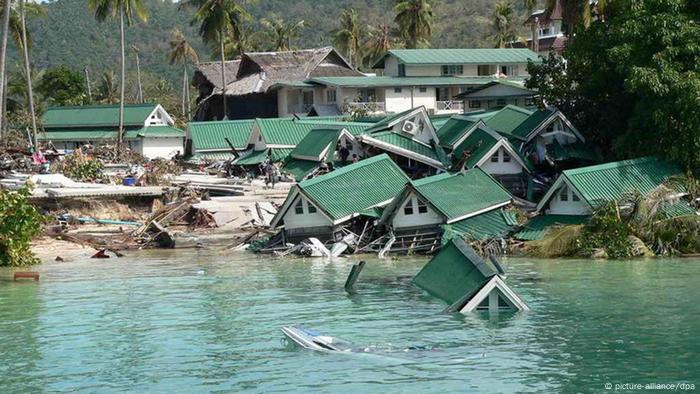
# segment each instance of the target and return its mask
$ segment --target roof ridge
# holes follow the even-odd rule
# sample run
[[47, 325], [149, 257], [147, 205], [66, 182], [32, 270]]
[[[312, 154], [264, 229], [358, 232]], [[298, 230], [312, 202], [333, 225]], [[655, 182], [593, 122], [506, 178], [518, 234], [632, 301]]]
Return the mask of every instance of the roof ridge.
[[595, 165], [571, 169], [563, 171], [563, 175], [574, 175], [593, 172], [610, 169], [616, 168], [620, 168], [650, 162], [658, 162], [663, 161], [655, 156], [646, 156], [638, 158], [623, 160]]
[[[121, 105], [117, 104], [93, 104], [91, 105], [83, 105], [61, 106], [49, 106], [46, 111], [52, 110], [75, 109], [109, 108], [117, 108]], [[124, 104], [124, 107], [148, 107], [161, 105], [157, 103], [143, 103], [141, 104]]]

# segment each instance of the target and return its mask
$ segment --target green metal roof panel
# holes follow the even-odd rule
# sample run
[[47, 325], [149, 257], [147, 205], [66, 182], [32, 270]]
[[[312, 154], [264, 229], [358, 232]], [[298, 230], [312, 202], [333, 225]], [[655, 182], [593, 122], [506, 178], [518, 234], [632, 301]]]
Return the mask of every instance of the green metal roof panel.
[[677, 202], [670, 204], [665, 205], [660, 209], [663, 216], [668, 219], [673, 218], [685, 216], [693, 216], [698, 215], [698, 212], [685, 201], [682, 200]]
[[186, 160], [188, 163], [197, 164], [232, 160], [235, 158], [231, 152], [196, 152]]
[[382, 131], [388, 129], [390, 124], [400, 118], [414, 111], [416, 109], [412, 108], [405, 111], [398, 113], [389, 114], [373, 124], [373, 125], [365, 130], [368, 133], [373, 133], [378, 131]]
[[478, 291], [486, 282], [491, 277], [499, 273], [490, 261], [486, 261], [477, 255], [475, 251], [460, 239], [456, 238], [449, 241], [421, 270], [413, 279], [413, 283], [433, 296], [451, 305], [462, 299], [467, 295]]
[[303, 123], [312, 123], [318, 126], [322, 126], [333, 127], [339, 126], [345, 128], [351, 135], [355, 136], [363, 134], [372, 125], [364, 122], [347, 122], [340, 120], [326, 120], [322, 119], [316, 120], [311, 120], [311, 118], [303, 118], [303, 119], [296, 122]]
[[547, 119], [555, 113], [555, 111], [547, 109], [538, 109], [523, 121], [514, 129], [512, 130], [511, 134], [517, 138], [521, 139], [526, 140], [531, 133]]
[[528, 241], [540, 240], [546, 235], [549, 230], [556, 226], [571, 225], [578, 225], [583, 224], [588, 220], [589, 216], [577, 215], [539, 215], [529, 220], [520, 231], [513, 235], [514, 237], [521, 240]]
[[[45, 129], [50, 128], [82, 127], [111, 126], [118, 127], [119, 123], [119, 105], [96, 105], [92, 106], [75, 106], [49, 107], [44, 114], [42, 122]], [[124, 106], [124, 124], [128, 126], [144, 125], [148, 117], [156, 108], [157, 104], [128, 104]]]
[[130, 136], [136, 137], [153, 138], [183, 138], [185, 135], [183, 131], [177, 128], [169, 126], [150, 126], [135, 130], [131, 130], [126, 132], [127, 138]]
[[648, 194], [665, 182], [671, 177], [682, 174], [680, 168], [675, 164], [652, 157], [646, 157], [638, 159], [628, 160], [568, 170], [563, 171], [563, 175], [591, 206], [596, 206], [599, 202], [618, 199], [629, 193], [637, 191], [643, 194]]
[[[402, 77], [377, 76], [352, 76], [348, 77], [317, 77], [312, 79], [313, 82], [328, 86], [351, 87], [401, 87], [424, 86], [472, 86], [486, 84], [494, 81], [494, 77], [490, 76], [465, 76], [465, 77], [451, 76]], [[521, 81], [526, 77], [510, 77], [512, 80]]]
[[326, 154], [332, 154], [335, 150], [335, 146], [342, 130], [342, 128], [319, 128], [323, 126], [317, 126], [320, 127], [310, 131], [297, 145], [291, 153], [292, 158], [307, 160], [314, 158], [316, 162], [321, 161], [328, 158], [320, 157], [324, 151], [328, 148]]
[[581, 142], [576, 142], [572, 144], [561, 145], [558, 140], [555, 139], [550, 150], [548, 148], [548, 154], [553, 160], [558, 161], [574, 160], [588, 162], [588, 164], [601, 162], [603, 159], [602, 155], [597, 147]]
[[81, 129], [77, 130], [69, 129], [60, 129], [58, 130], [47, 130], [38, 134], [38, 139], [41, 141], [93, 141], [116, 140], [118, 136], [116, 130], [110, 129]]
[[483, 121], [491, 128], [501, 133], [512, 135], [513, 130], [515, 129], [532, 114], [532, 112], [523, 108], [511, 105], [509, 105], [492, 114]]
[[444, 150], [441, 155], [438, 151], [443, 149], [440, 147], [430, 147], [416, 141], [408, 137], [400, 135], [390, 131], [375, 132], [368, 137], [370, 137], [384, 143], [392, 145], [402, 149], [410, 151], [414, 153], [440, 162], [445, 164], [443, 160], [445, 159]]
[[244, 166], [260, 164], [266, 160], [268, 156], [268, 151], [271, 151], [270, 156], [273, 162], [281, 161], [288, 157], [292, 150], [291, 148], [268, 148], [268, 149], [257, 151], [252, 151], [250, 154], [235, 161], [235, 164]]
[[190, 122], [188, 126], [189, 135], [192, 140], [192, 146], [195, 151], [199, 150], [220, 149], [228, 149], [230, 148], [225, 139], [228, 138], [236, 149], [245, 149], [249, 138], [254, 120], [233, 120], [231, 121]]
[[505, 64], [527, 63], [529, 60], [538, 61], [538, 55], [529, 49], [521, 48], [484, 48], [482, 49], [393, 49], [388, 52], [388, 55], [396, 56], [401, 63], [410, 64]]
[[303, 160], [293, 158], [289, 158], [281, 168], [281, 172], [288, 173], [294, 177], [295, 181], [299, 182], [302, 180], [313, 171], [320, 166], [320, 163], [315, 161]]
[[298, 187], [324, 211], [333, 219], [337, 220], [387, 201], [395, 197], [409, 180], [404, 173], [385, 153], [374, 157], [362, 160], [331, 172], [299, 183]]
[[477, 121], [460, 115], [451, 117], [447, 120], [443, 124], [436, 132], [442, 146], [448, 147], [452, 148], [455, 142], [457, 142], [466, 132], [472, 128]]
[[480, 169], [474, 169], [448, 176], [443, 174], [422, 179], [421, 182], [413, 182], [413, 186], [419, 193], [424, 198], [450, 221], [488, 208], [507, 203], [511, 200], [511, 195], [496, 181]]
[[463, 238], [480, 241], [491, 238], [498, 238], [505, 237], [514, 227], [518, 223], [513, 221], [513, 215], [508, 211], [501, 209], [497, 209], [444, 226], [447, 231], [447, 228], [457, 233]]

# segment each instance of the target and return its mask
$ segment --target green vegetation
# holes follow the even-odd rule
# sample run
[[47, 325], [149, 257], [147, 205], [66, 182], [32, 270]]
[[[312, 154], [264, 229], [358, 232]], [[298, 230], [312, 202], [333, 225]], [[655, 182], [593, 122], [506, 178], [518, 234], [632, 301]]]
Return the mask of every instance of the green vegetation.
[[100, 161], [86, 156], [82, 154], [75, 153], [65, 157], [65, 159], [56, 165], [59, 167], [55, 169], [72, 179], [78, 181], [95, 181], [101, 179], [103, 176], [104, 164]]
[[47, 70], [43, 75], [37, 86], [37, 93], [43, 96], [50, 105], [81, 105], [88, 102], [86, 91], [85, 81], [81, 73], [72, 70], [64, 66], [59, 67]]
[[562, 73], [564, 66], [560, 58], [551, 57], [541, 64], [529, 66], [532, 77], [526, 86], [538, 89], [543, 99], [561, 109], [588, 137], [602, 146], [608, 159], [658, 155], [674, 160], [697, 175], [700, 168], [700, 113], [697, 109], [700, 95], [700, 64], [697, 59], [700, 48], [700, 4], [695, 0], [652, 0], [642, 1], [612, 0], [607, 2], [604, 19], [592, 20], [583, 12], [578, 13], [579, 24], [573, 29], [577, 34], [564, 53], [567, 63], [566, 74]]
[[0, 188], [0, 266], [20, 266], [40, 263], [30, 249], [30, 240], [40, 233], [43, 217], [34, 206], [27, 200], [31, 190], [26, 187], [17, 191], [11, 191]]

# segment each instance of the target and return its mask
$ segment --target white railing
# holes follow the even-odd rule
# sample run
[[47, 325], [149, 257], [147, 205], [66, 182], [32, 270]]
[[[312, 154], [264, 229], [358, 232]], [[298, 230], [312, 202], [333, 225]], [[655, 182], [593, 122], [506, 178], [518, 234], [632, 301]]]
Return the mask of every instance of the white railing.
[[348, 102], [345, 106], [345, 112], [363, 111], [367, 111], [369, 113], [381, 112], [385, 112], [385, 102]]
[[311, 109], [313, 105], [314, 104], [292, 104], [287, 106], [287, 113], [294, 114], [304, 113], [308, 113]]
[[441, 111], [462, 111], [464, 108], [463, 101], [457, 100], [448, 100], [446, 101], [437, 101], [436, 104], [436, 110]]

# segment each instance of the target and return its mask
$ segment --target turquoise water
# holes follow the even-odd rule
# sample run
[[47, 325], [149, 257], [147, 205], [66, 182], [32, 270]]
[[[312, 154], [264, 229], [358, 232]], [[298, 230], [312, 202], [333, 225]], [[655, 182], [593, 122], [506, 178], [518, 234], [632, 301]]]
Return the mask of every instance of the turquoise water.
[[[0, 393], [55, 392], [317, 392], [449, 393], [454, 392], [603, 392], [605, 383], [690, 383], [700, 390], [700, 261], [687, 259], [622, 262], [507, 260], [508, 281], [532, 308], [531, 312], [490, 317], [483, 313], [466, 316], [440, 313], [444, 305], [396, 278], [414, 275], [426, 260], [419, 258], [379, 261], [371, 258], [358, 283], [358, 295], [348, 296], [341, 289], [353, 260], [277, 260], [241, 253], [163, 251], [138, 253], [119, 259], [44, 264], [36, 268], [43, 275], [40, 283], [0, 280]], [[373, 349], [377, 354], [319, 354], [283, 346], [280, 326], [298, 323]], [[0, 278], [10, 277], [10, 270], [2, 269]]]

